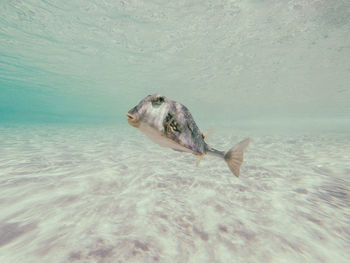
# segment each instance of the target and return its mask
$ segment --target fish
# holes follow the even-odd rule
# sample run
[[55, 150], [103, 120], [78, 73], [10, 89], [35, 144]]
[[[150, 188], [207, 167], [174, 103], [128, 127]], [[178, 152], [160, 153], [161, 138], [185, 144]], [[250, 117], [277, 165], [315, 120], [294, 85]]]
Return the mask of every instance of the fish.
[[154, 142], [163, 147], [167, 147], [180, 152], [191, 153], [199, 157], [196, 164], [198, 166], [202, 158], [207, 154], [219, 157], [225, 160], [232, 173], [238, 178], [240, 174], [240, 168], [243, 162], [244, 152], [250, 142], [249, 138], [243, 140], [227, 151], [221, 151], [211, 147], [205, 141], [205, 136], [200, 130], [196, 124], [189, 110], [183, 105], [160, 94], [156, 93], [148, 96], [143, 99], [134, 107], [129, 110], [126, 115], [129, 124], [143, 133]]

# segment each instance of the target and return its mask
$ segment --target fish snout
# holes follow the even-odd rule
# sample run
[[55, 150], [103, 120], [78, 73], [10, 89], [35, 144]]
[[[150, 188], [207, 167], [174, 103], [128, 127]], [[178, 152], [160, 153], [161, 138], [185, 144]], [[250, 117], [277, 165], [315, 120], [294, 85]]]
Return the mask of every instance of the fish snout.
[[139, 117], [137, 112], [134, 107], [133, 109], [130, 110], [126, 115], [128, 123], [133, 126], [136, 127], [139, 119]]
[[126, 115], [129, 121], [130, 120], [132, 121], [136, 119], [135, 116], [135, 115], [128, 113]]

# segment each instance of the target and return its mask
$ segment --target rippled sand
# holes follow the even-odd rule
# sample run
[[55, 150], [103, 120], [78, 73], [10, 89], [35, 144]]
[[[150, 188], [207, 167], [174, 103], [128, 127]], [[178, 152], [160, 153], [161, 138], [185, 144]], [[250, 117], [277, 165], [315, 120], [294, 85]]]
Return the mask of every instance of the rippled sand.
[[221, 150], [227, 149], [248, 136], [252, 138], [240, 178], [235, 178], [222, 160], [209, 156], [203, 159], [199, 167], [195, 167], [196, 157], [190, 154], [180, 153], [159, 147], [131, 127], [40, 126], [26, 126], [0, 127], [0, 262], [219, 262], [350, 262], [350, 135], [338, 133], [259, 134], [251, 132], [215, 131], [210, 144]]

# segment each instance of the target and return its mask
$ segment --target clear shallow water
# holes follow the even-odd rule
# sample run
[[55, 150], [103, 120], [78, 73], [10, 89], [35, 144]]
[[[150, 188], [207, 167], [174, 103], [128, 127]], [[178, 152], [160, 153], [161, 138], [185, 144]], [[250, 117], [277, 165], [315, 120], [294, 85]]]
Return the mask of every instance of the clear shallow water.
[[12, 121], [85, 121], [92, 122], [111, 121], [122, 118], [128, 109], [146, 95], [158, 92], [185, 104], [200, 118], [204, 117], [226, 121], [241, 119], [262, 119], [311, 118], [348, 119], [350, 114], [349, 102], [350, 67], [348, 62], [350, 55], [350, 2], [341, 0], [317, 0], [215, 1], [116, 1], [112, 0], [96, 1], [62, 1], [58, 3], [36, 0], [6, 0], [0, 2], [0, 106], [1, 120]]
[[156, 146], [135, 129], [115, 126], [25, 126], [0, 128], [0, 205], [0, 262], [7, 262], [234, 262], [348, 262], [350, 238], [349, 226], [350, 212], [350, 172], [349, 159], [350, 137], [346, 134], [333, 133], [283, 134], [256, 133], [240, 131], [233, 136], [230, 130], [216, 131], [209, 142], [220, 149], [227, 149], [249, 133], [253, 140], [246, 154], [246, 160], [240, 178], [235, 178], [222, 160], [206, 156], [199, 167], [195, 167], [196, 157], [190, 154], [179, 153]]
[[[350, 89], [350, 2], [340, 0], [240, 1], [61, 1], [57, 3], [36, 0], [15, 1], [0, 1], [0, 262], [300, 262], [349, 262], [350, 145]], [[209, 144], [225, 151], [242, 139], [251, 136], [252, 142], [248, 148], [240, 179], [234, 178], [222, 160], [206, 157], [197, 168], [195, 156], [174, 152], [155, 145], [125, 122], [125, 113], [146, 95], [158, 92], [187, 105], [202, 131], [212, 133]]]

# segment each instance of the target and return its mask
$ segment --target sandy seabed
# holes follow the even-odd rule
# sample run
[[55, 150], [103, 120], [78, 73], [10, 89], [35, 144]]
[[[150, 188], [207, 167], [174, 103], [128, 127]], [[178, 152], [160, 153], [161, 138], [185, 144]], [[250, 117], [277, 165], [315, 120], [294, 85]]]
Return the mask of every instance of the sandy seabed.
[[216, 130], [209, 144], [220, 150], [226, 150], [239, 141], [249, 136], [253, 140], [247, 150], [240, 178], [234, 178], [223, 160], [208, 155], [203, 159], [199, 167], [195, 167], [196, 157], [190, 154], [177, 152], [157, 146], [132, 127], [88, 126], [27, 125], [27, 126], [0, 126], [0, 262], [186, 262], [350, 262], [350, 135], [343, 133], [300, 133], [286, 134], [256, 133], [252, 131]]

